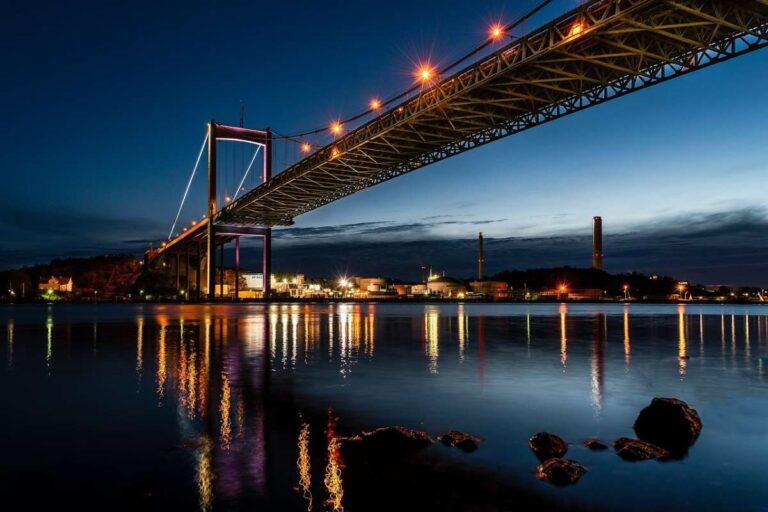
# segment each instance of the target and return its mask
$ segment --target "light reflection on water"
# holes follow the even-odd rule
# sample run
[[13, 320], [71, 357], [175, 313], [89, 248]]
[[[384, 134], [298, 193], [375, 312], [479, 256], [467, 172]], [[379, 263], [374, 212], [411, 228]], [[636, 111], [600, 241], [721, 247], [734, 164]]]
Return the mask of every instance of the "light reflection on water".
[[[139, 481], [148, 474], [164, 490], [160, 498], [206, 510], [251, 502], [273, 510], [344, 510], [347, 491], [337, 432], [346, 424], [369, 428], [389, 424], [405, 424], [438, 433], [449, 428], [465, 429], [486, 438], [486, 446], [464, 462], [495, 470], [540, 493], [558, 492], [530, 479], [531, 460], [524, 442], [535, 430], [551, 429], [569, 438], [575, 458], [583, 458], [593, 471], [570, 494], [574, 499], [611, 508], [621, 502], [637, 509], [683, 504], [718, 508], [727, 493], [740, 508], [757, 510], [766, 491], [743, 483], [768, 450], [738, 448], [743, 436], [761, 441], [766, 430], [751, 428], [768, 420], [764, 366], [768, 333], [767, 309], [757, 307], [653, 306], [585, 306], [565, 304], [547, 306], [338, 304], [330, 305], [105, 307], [102, 313], [69, 306], [0, 308], [6, 334], [5, 365], [0, 371], [0, 398], [25, 421], [23, 429], [40, 430], [63, 417], [105, 437], [120, 435], [123, 442], [104, 445], [115, 463]], [[597, 434], [609, 440], [627, 434], [638, 409], [656, 395], [678, 396], [698, 407], [705, 421], [704, 433], [685, 463], [626, 465], [612, 455], [579, 451], [578, 439]], [[56, 484], [60, 458], [50, 455], [78, 442], [76, 430], [46, 431], [48, 446], [33, 458]], [[691, 488], [716, 482], [717, 495], [702, 492], [697, 499], [671, 486], [665, 503], [641, 490], [666, 483], [675, 471]], [[20, 467], [29, 456], [14, 443], [30, 434], [11, 421], [0, 428], [10, 463]], [[83, 461], [78, 473], [85, 479], [93, 471], [110, 474], [109, 457], [78, 453]], [[138, 418], [134, 428], [123, 430], [112, 417]], [[105, 493], [124, 491], [119, 482], [105, 477]], [[54, 413], [63, 394], [67, 409]], [[102, 413], [90, 416], [86, 406]], [[612, 486], [613, 493], [594, 492]]]

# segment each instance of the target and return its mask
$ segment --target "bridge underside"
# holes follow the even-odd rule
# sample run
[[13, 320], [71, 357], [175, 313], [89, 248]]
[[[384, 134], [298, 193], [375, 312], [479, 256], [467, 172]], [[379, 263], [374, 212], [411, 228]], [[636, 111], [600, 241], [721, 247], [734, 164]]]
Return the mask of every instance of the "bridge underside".
[[295, 217], [353, 193], [459, 153], [592, 106], [757, 49], [768, 44], [768, 0], [594, 0], [523, 37], [465, 69], [444, 79], [301, 161], [245, 195], [218, 213], [214, 221], [239, 226], [290, 225]]

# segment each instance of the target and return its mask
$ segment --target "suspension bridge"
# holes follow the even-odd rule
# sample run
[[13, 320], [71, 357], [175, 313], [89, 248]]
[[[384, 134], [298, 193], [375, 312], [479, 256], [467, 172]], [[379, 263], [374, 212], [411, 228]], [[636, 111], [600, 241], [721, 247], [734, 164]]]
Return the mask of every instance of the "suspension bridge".
[[[146, 254], [149, 262], [170, 261], [178, 289], [194, 290], [198, 297], [216, 298], [216, 249], [220, 249], [218, 295], [224, 296], [224, 245], [235, 242], [235, 273], [239, 274], [240, 237], [251, 236], [263, 238], [263, 297], [269, 297], [271, 266], [271, 228], [291, 225], [298, 216], [349, 195], [430, 164], [533, 127], [747, 53], [768, 45], [768, 0], [586, 0], [579, 7], [522, 36], [511, 38], [498, 28], [491, 37], [504, 36], [498, 48], [482, 56], [490, 40], [447, 70], [421, 69], [419, 85], [387, 101], [375, 101], [369, 109], [328, 127], [284, 137], [268, 131], [211, 123], [197, 163], [207, 148], [208, 206], [206, 216], [193, 226], [171, 236], [161, 247]], [[235, 141], [254, 146], [253, 158], [233, 196], [220, 200], [217, 188], [217, 146], [223, 141]], [[272, 177], [273, 142], [278, 139], [296, 143], [308, 154]], [[247, 190], [241, 186], [261, 151], [259, 183]], [[305, 139], [319, 134], [327, 139], [322, 145], [309, 145]], [[238, 298], [239, 279], [235, 277], [235, 294]]]

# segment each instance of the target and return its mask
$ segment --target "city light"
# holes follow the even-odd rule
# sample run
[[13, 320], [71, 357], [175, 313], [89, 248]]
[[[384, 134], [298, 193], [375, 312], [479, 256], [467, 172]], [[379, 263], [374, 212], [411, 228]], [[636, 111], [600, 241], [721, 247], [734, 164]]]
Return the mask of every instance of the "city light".
[[376, 98], [375, 98], [371, 100], [369, 105], [370, 105], [371, 110], [376, 111], [380, 109], [382, 105], [380, 100]]
[[231, 202], [231, 200], [232, 200], [230, 196], [225, 196], [225, 201], [227, 202]]
[[304, 153], [309, 153], [311, 150], [311, 145], [307, 142], [305, 142], [301, 144], [301, 151]]
[[331, 151], [331, 159], [333, 159], [339, 156], [340, 152], [338, 148], [334, 147]]
[[348, 279], [345, 277], [344, 277], [339, 280], [339, 286], [343, 288], [344, 288], [348, 287], [349, 283]]
[[343, 130], [343, 126], [342, 125], [339, 121], [336, 121], [331, 124], [330, 129], [331, 133], [335, 135], [337, 135], [341, 134]]
[[490, 39], [493, 41], [497, 41], [501, 40], [504, 36], [504, 27], [498, 23], [491, 26], [489, 30]]

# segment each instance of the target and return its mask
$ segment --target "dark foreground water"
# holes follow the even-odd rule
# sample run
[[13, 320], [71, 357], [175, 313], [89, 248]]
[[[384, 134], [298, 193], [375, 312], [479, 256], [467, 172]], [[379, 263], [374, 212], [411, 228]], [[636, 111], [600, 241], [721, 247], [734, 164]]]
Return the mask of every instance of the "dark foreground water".
[[[484, 305], [368, 305], [177, 306], [103, 305], [0, 306], [0, 502], [4, 510], [68, 509], [191, 510], [506, 510], [532, 508], [584, 508], [592, 510], [768, 510], [768, 380], [768, 308], [758, 306]], [[578, 443], [593, 435], [608, 441], [631, 434], [636, 413], [655, 396], [679, 397], [699, 410], [705, 429], [686, 459], [680, 461], [627, 463], [611, 452], [590, 452]], [[426, 430], [434, 435], [450, 429], [465, 430], [486, 439], [477, 452], [466, 454], [435, 444], [404, 468], [356, 474], [340, 456], [336, 436], [395, 423]], [[540, 430], [553, 431], [572, 443], [568, 455], [590, 468], [577, 486], [561, 489], [535, 479], [536, 460], [527, 447], [527, 437]]]

